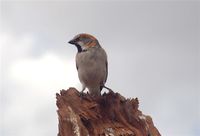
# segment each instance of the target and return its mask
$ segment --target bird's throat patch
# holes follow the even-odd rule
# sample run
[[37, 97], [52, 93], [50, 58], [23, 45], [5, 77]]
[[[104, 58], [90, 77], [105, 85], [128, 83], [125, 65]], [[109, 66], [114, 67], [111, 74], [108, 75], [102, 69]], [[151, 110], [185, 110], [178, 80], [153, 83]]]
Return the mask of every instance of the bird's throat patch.
[[79, 53], [82, 52], [82, 49], [80, 45], [76, 44], [74, 45], [76, 46]]

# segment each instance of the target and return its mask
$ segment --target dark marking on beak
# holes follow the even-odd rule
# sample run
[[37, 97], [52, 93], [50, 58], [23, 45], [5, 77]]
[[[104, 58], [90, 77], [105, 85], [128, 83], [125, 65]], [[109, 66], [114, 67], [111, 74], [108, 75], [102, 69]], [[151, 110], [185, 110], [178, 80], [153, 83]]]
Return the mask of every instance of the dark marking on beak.
[[73, 39], [68, 42], [70, 44], [76, 44], [76, 40]]

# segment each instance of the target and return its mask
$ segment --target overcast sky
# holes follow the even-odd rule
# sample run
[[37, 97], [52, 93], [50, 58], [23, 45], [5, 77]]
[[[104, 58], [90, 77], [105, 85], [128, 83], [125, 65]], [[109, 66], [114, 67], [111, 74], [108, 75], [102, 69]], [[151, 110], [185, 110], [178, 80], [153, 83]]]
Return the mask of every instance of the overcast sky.
[[200, 47], [200, 2], [196, 1], [183, 1], [179, 0], [175, 2], [164, 0], [161, 2], [149, 1], [98, 1], [94, 2], [90, 1], [49, 1], [0, 1], [1, 16], [0, 47], [1, 55], [1, 73], [0, 128], [0, 135], [5, 136], [53, 136], [57, 135], [58, 129], [57, 112], [55, 93], [62, 89], [66, 89], [72, 86], [81, 89], [75, 66], [75, 55], [77, 51], [75, 47], [66, 43], [78, 33], [89, 33], [95, 36], [99, 41], [103, 48], [107, 51], [108, 57], [109, 71], [107, 85], [115, 91], [129, 98], [139, 97], [140, 107], [144, 114], [150, 115], [153, 119], [155, 125], [163, 136], [200, 136], [200, 74]]

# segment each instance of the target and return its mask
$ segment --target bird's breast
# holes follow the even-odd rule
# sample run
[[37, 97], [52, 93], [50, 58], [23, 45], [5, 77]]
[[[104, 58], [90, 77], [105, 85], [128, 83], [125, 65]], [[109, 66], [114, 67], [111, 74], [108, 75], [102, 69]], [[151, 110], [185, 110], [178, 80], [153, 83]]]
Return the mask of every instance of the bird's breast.
[[78, 69], [78, 74], [80, 81], [84, 83], [85, 84], [91, 85], [94, 84], [94, 85], [104, 81], [106, 76], [106, 63], [107, 59], [105, 55], [103, 56], [102, 57], [102, 53], [97, 52], [93, 52], [85, 51], [87, 52], [78, 53], [76, 57], [76, 62]]

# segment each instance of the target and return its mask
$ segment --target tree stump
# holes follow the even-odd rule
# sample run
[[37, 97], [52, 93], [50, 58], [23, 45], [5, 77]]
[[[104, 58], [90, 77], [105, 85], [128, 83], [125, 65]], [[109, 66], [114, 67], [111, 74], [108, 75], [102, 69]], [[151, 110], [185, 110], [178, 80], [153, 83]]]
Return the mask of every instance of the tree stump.
[[58, 126], [59, 128], [58, 136], [161, 136], [157, 129], [156, 129], [150, 116], [145, 115], [138, 109], [139, 103], [137, 98], [133, 99], [127, 99], [122, 96], [118, 93], [115, 93], [111, 91], [102, 95], [103, 96], [93, 97], [84, 93], [82, 97], [80, 94], [75, 88], [70, 88], [67, 90], [61, 90], [60, 94], [56, 94], [58, 111], [57, 109], [59, 124]]

